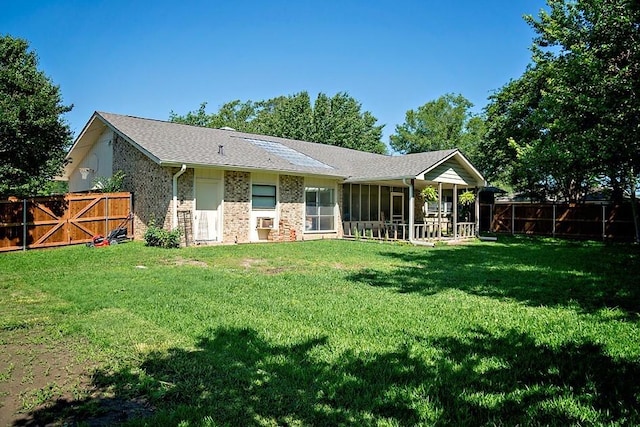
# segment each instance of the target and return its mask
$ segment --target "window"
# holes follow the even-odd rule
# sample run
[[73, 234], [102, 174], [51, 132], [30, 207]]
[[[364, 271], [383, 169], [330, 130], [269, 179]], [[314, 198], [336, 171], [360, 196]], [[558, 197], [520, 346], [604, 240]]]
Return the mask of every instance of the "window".
[[343, 211], [343, 219], [346, 221], [351, 221], [351, 184], [343, 184], [343, 203], [342, 207]]
[[276, 205], [276, 186], [272, 185], [259, 185], [255, 184], [257, 185], [252, 185], [252, 209], [275, 209]]
[[345, 221], [378, 221], [382, 217], [388, 220], [390, 211], [389, 204], [390, 194], [389, 187], [382, 187], [377, 185], [355, 184], [343, 184], [343, 217]]
[[357, 185], [352, 185], [351, 193], [352, 197], [351, 202], [351, 220], [358, 221], [360, 220], [360, 184], [355, 184]]
[[370, 212], [369, 208], [370, 204], [370, 198], [369, 185], [361, 185], [361, 205], [360, 220], [364, 221], [368, 221], [369, 219]]
[[379, 217], [379, 186], [373, 186], [373, 184], [370, 188], [370, 221], [377, 221]]
[[305, 190], [305, 202], [306, 206], [305, 231], [335, 231], [334, 219], [335, 205], [334, 189], [329, 188], [307, 187]]

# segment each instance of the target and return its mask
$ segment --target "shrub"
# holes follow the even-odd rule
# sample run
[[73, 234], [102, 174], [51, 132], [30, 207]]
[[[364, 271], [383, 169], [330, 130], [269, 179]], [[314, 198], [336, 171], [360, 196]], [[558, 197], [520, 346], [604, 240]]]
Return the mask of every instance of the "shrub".
[[144, 235], [145, 243], [146, 246], [160, 247], [165, 248], [178, 248], [180, 245], [181, 230], [177, 229], [170, 231], [164, 229], [156, 226], [154, 220], [151, 220], [147, 229]]
[[126, 174], [122, 170], [118, 170], [110, 177], [96, 177], [93, 182], [94, 189], [105, 193], [118, 192], [123, 190], [124, 180]]

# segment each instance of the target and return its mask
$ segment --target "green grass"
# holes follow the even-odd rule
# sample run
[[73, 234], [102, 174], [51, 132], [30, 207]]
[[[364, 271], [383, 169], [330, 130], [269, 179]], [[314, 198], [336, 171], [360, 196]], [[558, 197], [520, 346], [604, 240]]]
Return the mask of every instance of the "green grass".
[[150, 417], [127, 421], [135, 425], [640, 425], [640, 248], [633, 246], [537, 239], [501, 238], [499, 242], [429, 248], [355, 241], [328, 241], [191, 248], [164, 250], [133, 243], [98, 249], [79, 247], [0, 254], [0, 344], [43, 328], [47, 333], [37, 338], [50, 344], [60, 340], [79, 343], [70, 349], [96, 362], [92, 385], [123, 401], [142, 398], [155, 408]]

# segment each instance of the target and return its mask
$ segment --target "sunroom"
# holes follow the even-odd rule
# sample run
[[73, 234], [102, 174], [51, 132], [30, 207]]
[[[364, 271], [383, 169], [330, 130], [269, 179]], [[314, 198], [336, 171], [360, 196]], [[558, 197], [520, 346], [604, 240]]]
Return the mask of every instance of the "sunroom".
[[457, 149], [451, 155], [434, 165], [417, 173], [383, 179], [351, 178], [343, 183], [342, 202], [343, 234], [346, 238], [393, 240], [406, 240], [416, 243], [440, 240], [456, 240], [476, 237], [479, 229], [479, 202], [478, 193], [485, 184], [484, 178]]

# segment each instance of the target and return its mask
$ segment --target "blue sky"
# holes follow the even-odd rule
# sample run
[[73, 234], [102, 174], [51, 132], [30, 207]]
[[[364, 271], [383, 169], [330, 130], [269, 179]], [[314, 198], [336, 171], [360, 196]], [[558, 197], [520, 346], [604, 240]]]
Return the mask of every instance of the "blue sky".
[[0, 33], [27, 39], [38, 55], [41, 69], [61, 88], [65, 103], [74, 104], [74, 110], [65, 116], [77, 136], [94, 110], [166, 120], [172, 110], [179, 114], [198, 109], [201, 102], [208, 102], [208, 112], [214, 112], [224, 103], [235, 99], [256, 101], [307, 90], [313, 100], [320, 91], [331, 96], [344, 90], [354, 97], [384, 125], [384, 142], [403, 121], [407, 110], [414, 109], [446, 93], [460, 93], [474, 103], [476, 112], [486, 105], [488, 96], [511, 79], [519, 77], [529, 62], [533, 32], [521, 17], [525, 14], [537, 15], [545, 0], [485, 0], [309, 1], [266, 0], [262, 1], [133, 1], [129, 0], [87, 1], [20, 1], [0, 0]]

